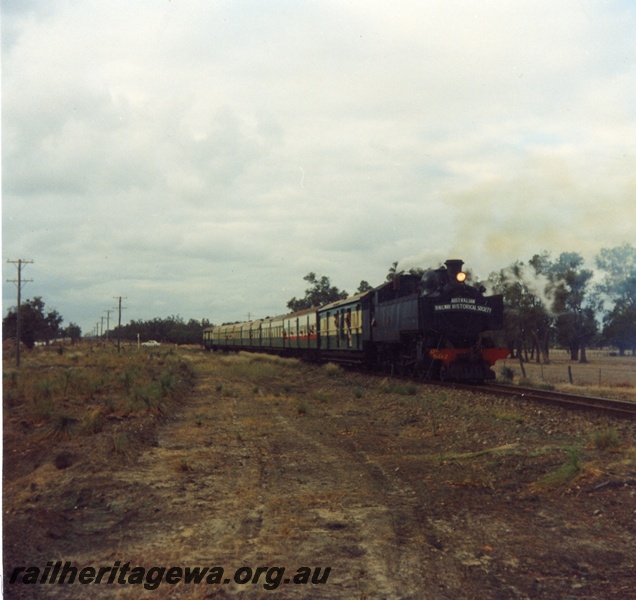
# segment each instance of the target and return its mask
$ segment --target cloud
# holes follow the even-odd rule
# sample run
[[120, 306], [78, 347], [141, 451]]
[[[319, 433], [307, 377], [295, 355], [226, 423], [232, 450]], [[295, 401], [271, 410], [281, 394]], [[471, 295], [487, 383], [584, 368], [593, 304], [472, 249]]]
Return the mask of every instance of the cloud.
[[[406, 1], [392, 7], [383, 2], [114, 2], [70, 4], [56, 1], [13, 3], [3, 12], [3, 248], [6, 258], [34, 258], [27, 296], [38, 295], [87, 330], [117, 294], [127, 296], [127, 318], [149, 318], [170, 314], [228, 322], [252, 314], [283, 312], [287, 300], [304, 292], [303, 275], [312, 270], [329, 276], [334, 284], [353, 292], [361, 279], [380, 284], [395, 259], [403, 266], [434, 266], [456, 256], [481, 275], [543, 250], [582, 252], [590, 262], [600, 248], [617, 246], [632, 238], [636, 125], [635, 37], [636, 12], [629, 3], [451, 1], [432, 5]], [[14, 288], [4, 283], [4, 308], [14, 303]]]

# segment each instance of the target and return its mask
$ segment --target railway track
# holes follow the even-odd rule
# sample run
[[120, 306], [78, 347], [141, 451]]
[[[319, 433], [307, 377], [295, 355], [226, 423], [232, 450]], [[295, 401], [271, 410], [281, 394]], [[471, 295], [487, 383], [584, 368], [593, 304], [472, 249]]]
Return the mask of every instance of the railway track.
[[518, 398], [570, 409], [587, 410], [594, 411], [622, 418], [636, 419], [636, 403], [619, 400], [578, 395], [552, 391], [541, 390], [534, 388], [526, 388], [501, 384], [486, 383], [473, 385], [448, 382], [435, 384], [456, 389], [463, 389], [475, 392], [488, 393]]
[[[636, 419], [636, 402], [571, 394], [555, 391], [486, 382], [477, 382], [472, 384], [449, 381], [420, 380], [420, 383], [453, 389], [511, 397], [517, 397], [523, 400], [528, 400], [548, 405], [559, 406], [563, 408], [593, 411], [625, 419]], [[407, 381], [419, 381], [411, 376], [391, 374], [390, 377]], [[378, 376], [386, 376], [386, 373], [376, 372]], [[370, 375], [374, 372], [364, 371]]]

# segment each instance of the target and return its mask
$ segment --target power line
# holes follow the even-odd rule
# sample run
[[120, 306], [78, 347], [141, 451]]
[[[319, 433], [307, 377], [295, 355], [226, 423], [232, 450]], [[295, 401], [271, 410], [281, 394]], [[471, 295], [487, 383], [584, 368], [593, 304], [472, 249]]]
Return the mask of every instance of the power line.
[[9, 260], [8, 258], [7, 263], [11, 263], [16, 265], [18, 272], [18, 278], [14, 280], [6, 280], [9, 282], [15, 283], [17, 287], [17, 298], [16, 321], [16, 366], [20, 368], [20, 360], [21, 324], [20, 310], [21, 302], [21, 290], [23, 284], [34, 281], [30, 279], [28, 280], [22, 280], [22, 269], [25, 264], [32, 264], [33, 260], [20, 259], [16, 260]]

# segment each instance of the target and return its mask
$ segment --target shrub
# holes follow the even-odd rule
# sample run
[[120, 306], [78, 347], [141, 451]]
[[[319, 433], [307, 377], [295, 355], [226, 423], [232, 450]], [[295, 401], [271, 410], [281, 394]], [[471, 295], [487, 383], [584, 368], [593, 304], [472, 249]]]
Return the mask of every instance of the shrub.
[[500, 371], [500, 374], [502, 381], [507, 382], [512, 382], [514, 378], [515, 372], [512, 368], [507, 366], [503, 366]]
[[43, 437], [46, 438], [51, 437], [57, 439], [68, 439], [76, 430], [77, 419], [63, 413], [58, 413], [51, 416], [50, 422], [43, 431]]
[[161, 411], [163, 406], [163, 402], [162, 400], [164, 395], [162, 386], [154, 382], [149, 383], [134, 389], [133, 394], [135, 402], [146, 407], [148, 409], [157, 409]]
[[406, 395], [410, 395], [413, 396], [417, 394], [417, 386], [414, 384], [406, 384], [402, 393]]
[[552, 391], [555, 390], [555, 385], [548, 383], [543, 383], [537, 384], [536, 388], [540, 390], [548, 391]]
[[328, 363], [323, 366], [326, 375], [329, 377], [334, 377], [340, 375], [342, 371], [342, 368], [338, 365], [334, 363]]
[[3, 380], [5, 388], [10, 386], [16, 388], [19, 376], [19, 371], [16, 369], [12, 369], [3, 372]]
[[582, 471], [581, 459], [579, 449], [570, 447], [566, 449], [567, 455], [567, 459], [565, 463], [554, 471], [548, 474], [539, 481], [538, 484], [546, 486], [553, 485], [569, 481]]
[[53, 396], [56, 386], [55, 382], [49, 379], [42, 379], [37, 381], [36, 382], [34, 388], [34, 398], [36, 403], [41, 400], [51, 400]]
[[128, 370], [121, 375], [121, 379], [125, 390], [129, 393], [131, 391], [133, 384], [138, 375], [138, 371], [136, 370], [132, 371]]
[[163, 396], [168, 396], [178, 388], [178, 380], [175, 375], [171, 372], [167, 371], [167, 372], [162, 373], [160, 380], [160, 384]]
[[91, 434], [98, 433], [102, 430], [105, 421], [105, 417], [102, 408], [96, 408], [86, 415], [85, 416], [82, 422], [82, 430], [87, 433]]
[[521, 387], [533, 388], [536, 387], [536, 383], [532, 380], [526, 377], [522, 377], [517, 384]]
[[611, 448], [614, 448], [620, 445], [620, 439], [617, 433], [614, 429], [610, 428], [605, 430], [594, 432], [592, 436], [592, 441], [596, 449], [601, 450], [607, 450]]
[[413, 396], [417, 394], [418, 389], [416, 385], [412, 383], [392, 382], [385, 378], [380, 385], [380, 390], [384, 393], [392, 393], [402, 395], [409, 395]]
[[113, 437], [113, 449], [115, 454], [122, 455], [129, 459], [132, 453], [132, 448], [130, 440], [125, 432], [114, 432]]

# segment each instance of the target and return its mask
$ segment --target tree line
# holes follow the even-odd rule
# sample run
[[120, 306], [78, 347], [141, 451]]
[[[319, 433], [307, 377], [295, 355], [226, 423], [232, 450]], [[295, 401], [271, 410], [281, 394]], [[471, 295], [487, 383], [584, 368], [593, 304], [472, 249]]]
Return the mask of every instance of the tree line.
[[505, 333], [508, 346], [514, 355], [529, 360], [549, 362], [549, 349], [555, 345], [568, 348], [571, 359], [586, 362], [586, 349], [591, 346], [611, 346], [617, 348], [621, 356], [630, 351], [636, 355], [636, 248], [629, 243], [619, 247], [602, 249], [595, 259], [597, 271], [585, 267], [583, 258], [578, 253], [566, 252], [553, 259], [548, 252], [535, 255], [526, 263], [519, 261], [490, 275], [485, 285], [495, 293], [503, 293], [505, 306]]
[[192, 319], [186, 321], [178, 315], [165, 318], [154, 318], [150, 320], [132, 320], [127, 324], [121, 326], [121, 330], [116, 326], [110, 334], [110, 338], [116, 339], [119, 335], [124, 340], [137, 340], [139, 335], [139, 341], [155, 340], [161, 343], [182, 344], [200, 344], [203, 337], [203, 330], [211, 325], [207, 319], [200, 320]]
[[[97, 339], [114, 341], [119, 338], [123, 340], [137, 341], [138, 335], [141, 342], [153, 339], [162, 343], [187, 344], [197, 344], [201, 342], [204, 328], [211, 326], [207, 319], [199, 320], [191, 319], [187, 322], [178, 315], [165, 318], [156, 318], [149, 320], [133, 320], [127, 324], [113, 329], [100, 335]], [[21, 341], [30, 350], [38, 343], [48, 344], [59, 339], [68, 340], [72, 344], [78, 343], [82, 337], [81, 328], [73, 322], [62, 328], [63, 318], [56, 310], [47, 310], [41, 296], [22, 303], [20, 309]], [[15, 339], [17, 328], [17, 312], [14, 306], [9, 311], [2, 324], [3, 340]]]
[[[476, 285], [482, 285], [491, 293], [502, 294], [504, 298], [505, 316], [504, 342], [515, 356], [527, 360], [548, 362], [550, 349], [556, 346], [568, 348], [572, 360], [586, 361], [586, 349], [592, 346], [612, 346], [622, 355], [630, 351], [636, 355], [636, 249], [631, 243], [616, 247], [602, 249], [595, 258], [596, 271], [585, 266], [583, 258], [577, 252], [565, 252], [554, 258], [547, 251], [536, 255], [526, 262], [518, 261], [489, 275], [487, 279], [479, 281], [468, 271], [469, 281]], [[146, 341], [152, 339], [163, 343], [196, 344], [201, 342], [203, 329], [212, 324], [207, 320], [186, 320], [178, 316], [134, 321], [108, 332], [111, 338]], [[62, 337], [78, 342], [82, 334], [80, 327], [73, 323], [62, 328], [63, 317], [55, 310], [47, 310], [41, 297], [36, 297], [21, 304], [20, 313], [22, 342], [31, 349], [37, 341], [47, 343]], [[286, 307], [291, 311], [303, 310], [346, 298], [348, 293], [332, 285], [329, 277], [310, 272], [303, 278], [309, 285], [303, 298], [291, 298]], [[3, 320], [3, 340], [16, 337], [16, 311], [14, 306]], [[390, 281], [402, 273], [395, 261], [388, 270], [385, 280]], [[373, 287], [363, 279], [355, 293], [364, 293]], [[411, 268], [408, 273], [423, 275], [424, 268]]]

